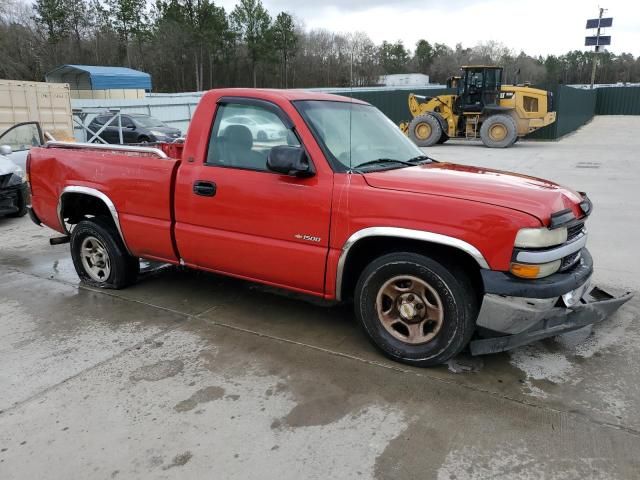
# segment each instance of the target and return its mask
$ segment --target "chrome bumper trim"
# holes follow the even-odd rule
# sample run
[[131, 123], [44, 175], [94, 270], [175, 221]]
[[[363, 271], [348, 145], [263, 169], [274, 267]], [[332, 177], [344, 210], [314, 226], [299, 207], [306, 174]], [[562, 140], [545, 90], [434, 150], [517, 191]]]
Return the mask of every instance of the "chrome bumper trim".
[[516, 260], [520, 262], [534, 264], [540, 264], [549, 263], [561, 259], [579, 251], [585, 247], [587, 242], [588, 233], [583, 233], [574, 240], [569, 243], [566, 243], [556, 248], [548, 250], [533, 251], [529, 250], [522, 250], [517, 253]]

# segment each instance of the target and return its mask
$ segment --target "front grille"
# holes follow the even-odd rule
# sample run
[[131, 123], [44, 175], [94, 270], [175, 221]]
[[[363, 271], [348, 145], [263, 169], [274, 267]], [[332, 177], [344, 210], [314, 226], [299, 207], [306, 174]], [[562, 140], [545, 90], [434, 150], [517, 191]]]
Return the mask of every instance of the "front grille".
[[570, 241], [575, 238], [583, 231], [584, 227], [584, 222], [580, 222], [568, 227], [567, 237], [567, 241]]
[[[565, 257], [561, 261], [561, 265], [559, 271], [562, 272], [569, 270], [575, 266], [579, 262], [581, 255], [581, 251], [579, 251]], [[585, 228], [584, 222], [577, 222], [567, 228], [567, 243], [572, 241], [582, 234]]]
[[580, 259], [581, 255], [581, 251], [580, 251], [563, 258], [561, 261], [561, 265], [559, 271], [562, 272], [566, 271], [572, 268]]

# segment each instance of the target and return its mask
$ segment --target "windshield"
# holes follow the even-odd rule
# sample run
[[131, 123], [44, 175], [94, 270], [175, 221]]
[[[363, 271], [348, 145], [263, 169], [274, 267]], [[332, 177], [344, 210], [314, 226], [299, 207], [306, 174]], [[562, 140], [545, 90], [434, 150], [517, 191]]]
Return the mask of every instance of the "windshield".
[[131, 119], [139, 126], [148, 128], [157, 127], [166, 127], [168, 126], [159, 120], [149, 116], [136, 116]]
[[[356, 169], [361, 165], [381, 159], [399, 160], [405, 162], [425, 154], [409, 140], [392, 121], [373, 106], [355, 103], [327, 101], [301, 101], [296, 103], [305, 119], [314, 131], [316, 138], [320, 141], [331, 156], [347, 169]], [[368, 165], [368, 168], [388, 168], [388, 165], [380, 164]], [[403, 165], [394, 163], [393, 168]]]

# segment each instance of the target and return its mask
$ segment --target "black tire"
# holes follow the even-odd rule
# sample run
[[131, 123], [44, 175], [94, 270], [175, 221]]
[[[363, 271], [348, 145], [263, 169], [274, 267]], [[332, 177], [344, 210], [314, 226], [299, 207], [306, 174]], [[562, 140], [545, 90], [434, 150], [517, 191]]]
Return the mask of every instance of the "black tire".
[[259, 131], [256, 138], [258, 141], [263, 142], [267, 141], [267, 136], [265, 132], [263, 131]]
[[[517, 138], [517, 127], [514, 120], [511, 116], [500, 114], [489, 116], [483, 123], [480, 129], [480, 137], [485, 146], [492, 148], [505, 148], [513, 145]], [[501, 133], [497, 137], [493, 130]]]
[[[78, 223], [72, 231], [70, 246], [73, 263], [76, 271], [81, 281], [95, 287], [113, 289], [120, 289], [132, 284], [136, 281], [139, 273], [139, 260], [128, 254], [116, 228], [110, 220], [98, 217], [94, 217]], [[101, 245], [106, 252], [109, 263], [108, 274], [100, 279], [93, 277], [85, 265], [81, 251], [84, 242], [89, 239], [95, 239], [97, 244]]]
[[[461, 268], [454, 266], [445, 267], [442, 263], [424, 255], [406, 252], [386, 254], [371, 262], [363, 271], [356, 286], [354, 299], [356, 316], [373, 344], [387, 356], [396, 361], [416, 366], [425, 367], [441, 364], [458, 354], [469, 342], [474, 331], [477, 314], [477, 296], [467, 274]], [[377, 302], [379, 292], [390, 280], [404, 275], [416, 278], [430, 285], [439, 297], [443, 319], [435, 336], [425, 343], [413, 344], [397, 339], [383, 324], [378, 313]]]
[[438, 143], [443, 133], [440, 123], [434, 115], [427, 113], [416, 117], [409, 122], [408, 133], [409, 138], [419, 147], [428, 147]]
[[142, 136], [138, 138], [138, 143], [142, 144], [146, 143], [150, 143], [150, 138], [146, 136]]

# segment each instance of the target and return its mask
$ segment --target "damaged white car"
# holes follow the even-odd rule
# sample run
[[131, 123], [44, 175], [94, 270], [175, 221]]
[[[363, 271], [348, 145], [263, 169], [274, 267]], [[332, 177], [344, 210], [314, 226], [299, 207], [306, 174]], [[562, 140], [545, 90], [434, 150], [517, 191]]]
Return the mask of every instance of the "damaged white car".
[[[29, 191], [24, 170], [4, 155], [0, 155], [0, 216], [23, 217], [27, 212], [27, 208], [29, 201]], [[6, 149], [0, 148], [0, 153], [6, 152]]]

